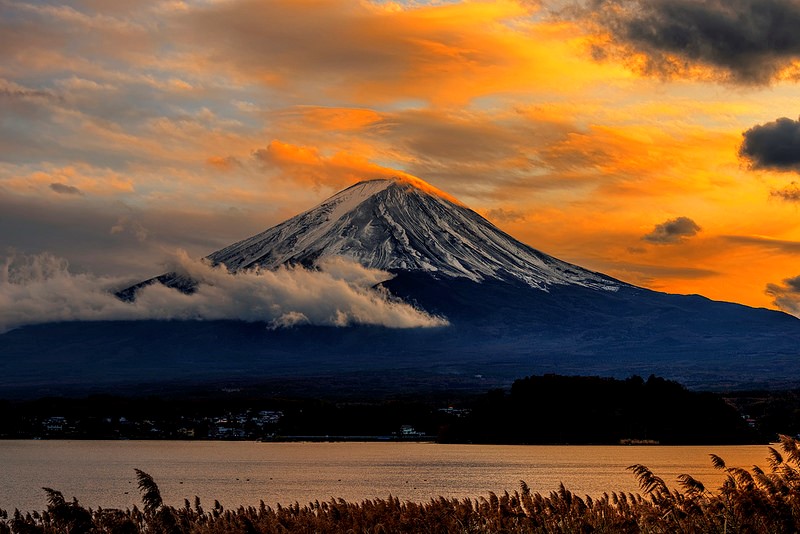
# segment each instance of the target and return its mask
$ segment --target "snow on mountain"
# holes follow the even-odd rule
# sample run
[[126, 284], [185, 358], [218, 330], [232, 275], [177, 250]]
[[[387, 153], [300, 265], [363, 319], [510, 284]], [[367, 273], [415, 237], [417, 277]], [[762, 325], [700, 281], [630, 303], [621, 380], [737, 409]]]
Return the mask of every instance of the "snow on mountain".
[[605, 276], [562, 261], [529, 247], [503, 232], [479, 215], [426, 183], [397, 178], [360, 182], [336, 194], [316, 207], [265, 231], [213, 253], [207, 258], [216, 264], [224, 264], [233, 272], [256, 267], [270, 269], [283, 265], [313, 266], [322, 259], [334, 256], [349, 258], [367, 267], [385, 270], [424, 271], [435, 276], [465, 278], [478, 282], [486, 279], [519, 280], [535, 288], [546, 290], [552, 285], [574, 285], [613, 291], [626, 284]]

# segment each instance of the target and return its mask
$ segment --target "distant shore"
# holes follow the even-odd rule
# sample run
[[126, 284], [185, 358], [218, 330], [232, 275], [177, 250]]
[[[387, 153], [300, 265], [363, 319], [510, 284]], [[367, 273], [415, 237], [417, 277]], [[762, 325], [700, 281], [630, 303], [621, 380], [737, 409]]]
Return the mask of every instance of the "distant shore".
[[206, 393], [202, 395], [137, 396], [94, 395], [82, 398], [56, 397], [22, 401], [0, 401], [0, 439], [73, 439], [322, 441], [384, 441], [393, 439], [450, 443], [515, 444], [732, 444], [765, 443], [775, 439], [778, 434], [796, 435], [800, 430], [800, 423], [790, 415], [800, 408], [800, 396], [793, 392], [759, 392], [722, 395], [688, 390], [678, 383], [653, 376], [646, 379], [636, 376], [623, 380], [599, 377], [544, 375], [518, 379], [508, 389], [494, 389], [482, 394], [452, 393], [428, 396], [323, 398], [267, 396], [258, 391], [230, 391]]

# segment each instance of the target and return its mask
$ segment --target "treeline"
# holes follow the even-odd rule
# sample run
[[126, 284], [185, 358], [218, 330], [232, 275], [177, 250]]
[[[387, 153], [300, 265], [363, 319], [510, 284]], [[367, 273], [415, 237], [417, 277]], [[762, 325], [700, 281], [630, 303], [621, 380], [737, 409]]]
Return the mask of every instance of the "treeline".
[[544, 375], [516, 380], [508, 390], [494, 390], [482, 395], [456, 395], [438, 398], [392, 398], [352, 400], [296, 398], [263, 398], [255, 394], [221, 394], [193, 397], [123, 397], [96, 395], [83, 398], [55, 398], [0, 403], [0, 438], [153, 439], [290, 439], [294, 437], [324, 436], [427, 437], [443, 442], [568, 444], [615, 444], [623, 440], [656, 441], [663, 444], [695, 444], [767, 442], [781, 433], [796, 434], [800, 404], [796, 401], [787, 408], [762, 396], [723, 397], [718, 394], [689, 391], [677, 383], [653, 376], [645, 380], [637, 376], [623, 380], [595, 377]]
[[744, 391], [732, 392], [725, 395], [727, 401], [736, 407], [743, 414], [756, 425], [762, 435], [767, 436], [772, 440], [777, 434], [785, 434], [795, 436], [800, 435], [800, 390], [777, 391], [764, 390], [760, 391]]
[[627, 440], [654, 441], [663, 444], [731, 444], [756, 442], [771, 438], [759, 434], [732, 405], [716, 394], [690, 391], [675, 382], [652, 376], [646, 380], [636, 375], [623, 381], [610, 378], [546, 375], [530, 377], [515, 381], [509, 392], [498, 390], [489, 393], [475, 402], [468, 418], [455, 422], [441, 433], [442, 441], [486, 443], [530, 443], [609, 444]]
[[164, 533], [222, 534], [301, 533], [431, 533], [435, 532], [492, 533], [591, 533], [693, 532], [733, 534], [800, 532], [800, 444], [794, 439], [782, 436], [781, 451], [769, 447], [768, 472], [755, 467], [751, 470], [727, 466], [722, 458], [712, 455], [712, 464], [727, 475], [719, 490], [712, 492], [689, 474], [679, 476], [680, 490], [673, 490], [656, 474], [641, 464], [629, 468], [638, 480], [643, 494], [612, 493], [594, 497], [577, 495], [562, 486], [548, 495], [533, 493], [523, 481], [518, 491], [473, 499], [449, 499], [442, 497], [423, 503], [403, 502], [392, 496], [353, 503], [341, 499], [273, 507], [264, 505], [226, 510], [217, 501], [207, 511], [197, 497], [192, 504], [187, 498], [182, 508], [164, 504], [157, 484], [149, 474], [137, 470], [138, 485], [142, 495], [142, 507], [124, 510], [87, 509], [74, 500], [67, 500], [60, 491], [47, 488], [48, 504], [42, 512], [0, 512], [0, 534], [108, 533], [112, 534]]

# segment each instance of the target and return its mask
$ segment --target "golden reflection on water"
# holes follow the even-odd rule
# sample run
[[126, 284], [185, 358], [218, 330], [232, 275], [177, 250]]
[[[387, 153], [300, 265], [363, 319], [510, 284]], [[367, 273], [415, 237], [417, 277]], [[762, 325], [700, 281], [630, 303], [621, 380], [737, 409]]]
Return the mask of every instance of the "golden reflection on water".
[[713, 490], [720, 486], [725, 474], [713, 468], [708, 454], [715, 453], [729, 465], [750, 469], [754, 465], [766, 468], [767, 445], [741, 446], [526, 446], [446, 445], [427, 443], [288, 443], [141, 441], [0, 441], [0, 465], [4, 466], [3, 482], [0, 486], [0, 509], [42, 510], [47, 506], [43, 486], [61, 490], [68, 499], [74, 496], [87, 507], [124, 508], [140, 504], [133, 468], [141, 469], [155, 477], [166, 503], [178, 506], [197, 495], [207, 507], [217, 499], [226, 507], [257, 505], [262, 498], [269, 505], [328, 500], [333, 497], [354, 501], [392, 495], [404, 500], [425, 501], [440, 496], [461, 498], [485, 496], [490, 492], [516, 491], [522, 479], [536, 492], [546, 494], [557, 489], [561, 482], [575, 494], [596, 496], [611, 491], [638, 492], [635, 478], [626, 468], [633, 464], [644, 464], [675, 488], [677, 475], [688, 473]]

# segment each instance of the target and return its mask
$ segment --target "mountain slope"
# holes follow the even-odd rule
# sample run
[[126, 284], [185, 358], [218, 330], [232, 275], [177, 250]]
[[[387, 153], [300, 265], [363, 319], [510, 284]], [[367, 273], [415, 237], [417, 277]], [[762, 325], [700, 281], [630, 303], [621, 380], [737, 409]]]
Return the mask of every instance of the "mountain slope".
[[[521, 281], [531, 287], [544, 290], [555, 285], [573, 285], [615, 291], [625, 284], [608, 277], [562, 261], [536, 250], [504, 233], [478, 214], [428, 186], [423, 188], [407, 180], [388, 179], [360, 182], [338, 193], [314, 208], [265, 231], [210, 254], [207, 258], [215, 264], [223, 264], [232, 272], [258, 267], [272, 269], [282, 265], [312, 266], [325, 258], [340, 256], [351, 259], [366, 267], [390, 271], [422, 271], [438, 277], [465, 278], [477, 282], [488, 279]], [[171, 287], [187, 287], [187, 281], [168, 275], [157, 280]]]
[[[391, 271], [394, 277], [381, 284], [395, 297], [450, 320], [448, 326], [399, 330], [372, 326], [325, 327], [308, 325], [270, 331], [264, 324], [235, 321], [130, 321], [54, 324], [20, 328], [0, 336], [0, 395], [116, 388], [183, 384], [283, 384], [289, 381], [319, 391], [332, 388], [396, 392], [454, 387], [484, 390], [536, 372], [624, 377], [654, 373], [696, 387], [800, 386], [800, 319], [780, 312], [712, 301], [699, 296], [671, 295], [643, 289], [553, 258], [513, 239], [474, 212], [432, 188], [404, 180], [379, 180], [357, 183], [314, 208], [268, 230], [209, 255], [209, 262], [225, 265], [232, 273], [290, 265], [317, 266], [327, 258], [346, 256], [368, 267]], [[118, 293], [130, 301], [141, 286], [158, 282], [190, 294], [198, 283], [185, 273], [168, 273]]]

